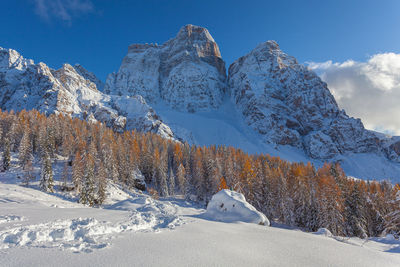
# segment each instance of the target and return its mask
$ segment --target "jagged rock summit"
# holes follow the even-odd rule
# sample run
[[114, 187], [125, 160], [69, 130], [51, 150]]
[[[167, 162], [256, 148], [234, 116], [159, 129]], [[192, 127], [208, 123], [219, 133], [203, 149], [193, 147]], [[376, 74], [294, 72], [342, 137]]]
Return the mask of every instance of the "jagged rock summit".
[[225, 65], [217, 45], [207, 29], [192, 25], [186, 25], [180, 29], [176, 37], [159, 46], [155, 44], [134, 44], [129, 46], [128, 51], [118, 72], [110, 74], [106, 81], [105, 92], [110, 94], [121, 95], [141, 95], [151, 104], [158, 103], [160, 98], [171, 107], [177, 110], [192, 112], [216, 108], [221, 104], [226, 88], [226, 74]]

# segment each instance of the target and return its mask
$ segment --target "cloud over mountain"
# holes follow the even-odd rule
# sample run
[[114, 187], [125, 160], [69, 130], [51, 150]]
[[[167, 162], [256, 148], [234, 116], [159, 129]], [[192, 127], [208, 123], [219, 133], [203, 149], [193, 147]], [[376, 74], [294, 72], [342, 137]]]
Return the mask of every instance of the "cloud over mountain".
[[366, 62], [357, 62], [352, 60], [348, 60], [342, 63], [329, 61], [318, 63], [309, 61], [308, 66], [319, 74], [324, 81], [325, 81], [335, 97], [340, 107], [345, 109], [349, 115], [362, 118], [364, 123], [367, 128], [388, 132], [393, 134], [400, 135], [400, 107], [399, 103], [400, 95], [400, 54], [392, 53], [382, 53], [371, 56]]

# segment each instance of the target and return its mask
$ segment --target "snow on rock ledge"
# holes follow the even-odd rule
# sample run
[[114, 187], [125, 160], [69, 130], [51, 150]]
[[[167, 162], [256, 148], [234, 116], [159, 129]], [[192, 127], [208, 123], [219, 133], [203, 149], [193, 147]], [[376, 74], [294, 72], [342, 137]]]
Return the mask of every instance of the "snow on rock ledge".
[[207, 207], [207, 210], [205, 214], [207, 218], [219, 221], [228, 222], [239, 222], [254, 223], [269, 226], [270, 223], [267, 217], [263, 214], [259, 212], [251, 205], [246, 201], [244, 196], [240, 193], [234, 191], [228, 190], [221, 190], [213, 196]]

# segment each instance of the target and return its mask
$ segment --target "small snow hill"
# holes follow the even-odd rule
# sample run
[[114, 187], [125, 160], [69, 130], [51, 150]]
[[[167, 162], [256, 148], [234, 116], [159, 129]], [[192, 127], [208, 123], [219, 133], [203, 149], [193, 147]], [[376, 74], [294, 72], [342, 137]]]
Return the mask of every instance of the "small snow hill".
[[208, 204], [206, 213], [205, 214], [206, 218], [213, 219], [224, 222], [243, 222], [252, 223], [269, 226], [270, 223], [266, 216], [260, 212], [259, 212], [250, 204], [246, 201], [244, 195], [240, 193], [225, 189], [220, 191], [213, 196], [211, 200]]

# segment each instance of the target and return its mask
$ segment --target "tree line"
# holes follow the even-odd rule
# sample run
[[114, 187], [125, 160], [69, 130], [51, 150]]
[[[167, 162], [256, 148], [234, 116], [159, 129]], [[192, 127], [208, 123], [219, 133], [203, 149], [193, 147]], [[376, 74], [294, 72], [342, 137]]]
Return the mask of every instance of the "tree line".
[[65, 159], [60, 181], [60, 190], [73, 190], [79, 197], [79, 202], [92, 206], [102, 204], [106, 198], [107, 182], [112, 181], [128, 188], [136, 187], [143, 189], [141, 183], [145, 182], [148, 190], [161, 197], [183, 195], [187, 198], [206, 204], [214, 194], [223, 188], [228, 188], [244, 194], [248, 201], [271, 220], [310, 231], [315, 231], [322, 227], [328, 228], [334, 235], [366, 237], [390, 233], [400, 236], [400, 186], [384, 181], [365, 181], [347, 177], [338, 164], [326, 164], [318, 169], [309, 163], [292, 163], [267, 155], [250, 155], [239, 149], [223, 146], [202, 147], [163, 138], [155, 134], [132, 131], [117, 133], [100, 123], [88, 122], [60, 114], [47, 116], [35, 110], [29, 111], [24, 110], [19, 113], [0, 111], [0, 149], [2, 153], [2, 171], [7, 172], [11, 166], [11, 155], [18, 155], [18, 162], [24, 173], [23, 178], [26, 184], [36, 179], [33, 165], [40, 164], [40, 188], [44, 191], [52, 192], [55, 187], [53, 165], [60, 156]]

